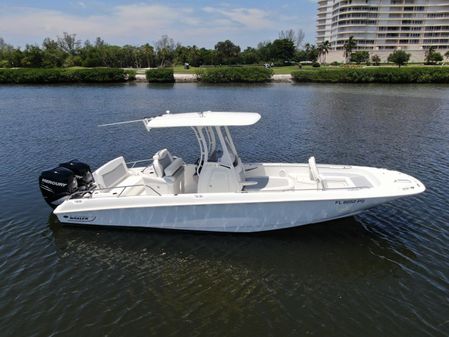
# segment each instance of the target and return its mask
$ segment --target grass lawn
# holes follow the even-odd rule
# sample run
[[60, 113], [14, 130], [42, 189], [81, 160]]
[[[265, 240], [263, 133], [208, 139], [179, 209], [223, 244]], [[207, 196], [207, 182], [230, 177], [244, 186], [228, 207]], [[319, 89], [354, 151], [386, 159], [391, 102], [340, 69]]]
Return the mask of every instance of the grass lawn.
[[300, 69], [299, 67], [295, 65], [296, 66], [291, 66], [277, 67], [273, 67], [272, 69], [274, 74], [289, 74], [294, 71], [296, 71]]
[[182, 65], [176, 65], [174, 68], [174, 73], [177, 74], [195, 74], [196, 69], [199, 69], [196, 67], [191, 67], [188, 69], [184, 69], [184, 66]]

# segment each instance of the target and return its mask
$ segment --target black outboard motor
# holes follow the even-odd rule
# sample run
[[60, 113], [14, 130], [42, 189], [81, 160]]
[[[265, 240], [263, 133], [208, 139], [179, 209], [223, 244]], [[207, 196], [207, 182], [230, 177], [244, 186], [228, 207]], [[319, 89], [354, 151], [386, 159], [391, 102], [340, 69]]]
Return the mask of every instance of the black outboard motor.
[[58, 167], [53, 169], [41, 172], [41, 174], [39, 177], [39, 184], [41, 192], [46, 202], [53, 208], [57, 206], [70, 196], [78, 190], [77, 180], [73, 171], [64, 167]]
[[91, 170], [89, 165], [81, 162], [76, 159], [60, 164], [60, 167], [63, 167], [69, 169], [74, 173], [77, 180], [78, 186], [78, 190], [81, 191], [89, 189], [93, 183], [93, 179]]

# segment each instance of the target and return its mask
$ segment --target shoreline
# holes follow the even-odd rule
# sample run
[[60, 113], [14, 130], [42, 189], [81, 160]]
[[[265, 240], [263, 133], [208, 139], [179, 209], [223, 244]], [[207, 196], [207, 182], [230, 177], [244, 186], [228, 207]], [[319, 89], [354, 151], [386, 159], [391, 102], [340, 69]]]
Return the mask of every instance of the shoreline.
[[[194, 83], [198, 82], [198, 79], [196, 74], [185, 74], [175, 73], [173, 75], [175, 79], [175, 83]], [[274, 83], [293, 83], [293, 77], [289, 74], [274, 74], [271, 78], [271, 82]], [[146, 75], [144, 74], [136, 74], [135, 77], [135, 82], [142, 82], [149, 83], [146, 79]]]

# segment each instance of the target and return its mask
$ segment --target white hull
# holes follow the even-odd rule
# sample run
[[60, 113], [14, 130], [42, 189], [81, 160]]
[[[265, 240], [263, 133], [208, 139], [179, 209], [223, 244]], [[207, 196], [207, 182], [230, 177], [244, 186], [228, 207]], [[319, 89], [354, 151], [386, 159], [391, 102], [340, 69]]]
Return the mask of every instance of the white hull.
[[98, 225], [116, 227], [131, 227], [223, 232], [258, 232], [282, 229], [335, 219], [356, 214], [366, 209], [388, 201], [388, 198], [378, 198], [373, 200], [361, 199], [350, 200], [345, 202], [333, 200], [327, 201], [268, 202], [263, 203], [229, 204], [197, 205], [128, 208], [91, 211], [62, 214], [58, 214], [59, 221], [64, 223]]

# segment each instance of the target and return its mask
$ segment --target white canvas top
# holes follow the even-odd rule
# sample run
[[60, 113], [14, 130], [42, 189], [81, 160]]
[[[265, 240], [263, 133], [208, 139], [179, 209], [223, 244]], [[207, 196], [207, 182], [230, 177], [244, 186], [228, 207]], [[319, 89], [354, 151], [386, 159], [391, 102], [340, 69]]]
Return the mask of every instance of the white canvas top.
[[156, 128], [183, 127], [210, 126], [243, 126], [255, 124], [261, 117], [260, 114], [252, 112], [217, 112], [207, 111], [205, 112], [177, 113], [173, 114], [169, 113], [160, 116], [144, 119], [144, 123], [147, 129]]

